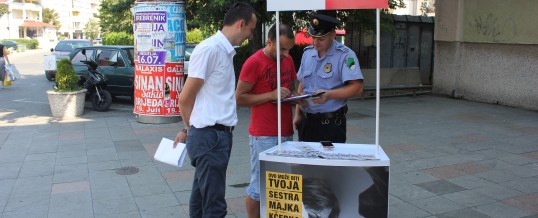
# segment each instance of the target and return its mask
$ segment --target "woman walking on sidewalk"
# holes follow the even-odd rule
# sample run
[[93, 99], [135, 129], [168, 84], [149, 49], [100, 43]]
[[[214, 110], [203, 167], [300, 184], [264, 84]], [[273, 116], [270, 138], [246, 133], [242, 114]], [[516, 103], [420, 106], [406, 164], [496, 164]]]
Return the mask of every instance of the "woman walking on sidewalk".
[[1, 44], [0, 45], [0, 83], [1, 81], [3, 85], [4, 78], [6, 75], [6, 71], [5, 69], [6, 61], [9, 65], [9, 59], [7, 55], [9, 54], [9, 52], [5, 46]]

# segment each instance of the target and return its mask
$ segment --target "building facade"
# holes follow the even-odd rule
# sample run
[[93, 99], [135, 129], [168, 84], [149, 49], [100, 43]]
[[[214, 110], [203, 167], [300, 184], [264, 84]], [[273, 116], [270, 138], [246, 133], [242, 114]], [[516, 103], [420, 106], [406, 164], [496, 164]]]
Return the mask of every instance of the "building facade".
[[538, 110], [538, 89], [536, 85], [538, 81], [538, 37], [538, 24], [534, 19], [538, 1], [534, 0], [437, 0], [437, 7], [435, 35], [433, 86], [433, 92], [439, 94], [450, 95], [454, 97], [477, 101], [506, 105], [534, 110]]
[[[84, 34], [84, 27], [89, 20], [93, 19], [98, 22], [98, 18], [99, 0], [0, 0], [0, 4], [6, 4], [9, 12], [0, 17], [0, 39], [34, 38], [38, 39], [42, 48], [49, 48], [57, 43], [58, 39], [66, 38], [73, 39], [81, 39], [86, 38]], [[57, 28], [51, 24], [43, 23], [43, 8], [55, 9], [53, 10], [58, 13], [61, 27]]]
[[42, 0], [43, 4], [43, 8], [47, 8], [54, 9], [54, 11], [58, 13], [61, 26], [58, 30], [58, 35], [62, 38], [77, 39], [81, 39], [85, 38], [83, 29], [87, 22], [91, 19], [98, 21], [97, 17], [99, 12], [99, 0]]

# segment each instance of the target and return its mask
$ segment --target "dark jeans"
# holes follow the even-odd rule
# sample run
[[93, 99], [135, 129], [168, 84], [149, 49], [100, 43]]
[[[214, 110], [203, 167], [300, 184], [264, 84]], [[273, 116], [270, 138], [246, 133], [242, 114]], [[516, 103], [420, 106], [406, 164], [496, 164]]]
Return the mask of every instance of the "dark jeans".
[[216, 218], [225, 217], [227, 213], [227, 205], [225, 201], [225, 190], [226, 172], [229, 161], [232, 145], [232, 133], [219, 130], [212, 128], [196, 128], [191, 126], [189, 130], [186, 145], [191, 164], [195, 168], [195, 172], [190, 200], [189, 207], [189, 215], [193, 218]]
[[346, 120], [345, 113], [347, 113], [347, 106], [343, 112], [337, 115], [325, 116], [322, 114], [316, 114], [313, 116], [309, 116], [301, 111], [300, 121], [297, 126], [298, 130], [298, 137], [299, 141], [309, 142], [330, 141], [334, 143], [345, 143], [346, 139]]

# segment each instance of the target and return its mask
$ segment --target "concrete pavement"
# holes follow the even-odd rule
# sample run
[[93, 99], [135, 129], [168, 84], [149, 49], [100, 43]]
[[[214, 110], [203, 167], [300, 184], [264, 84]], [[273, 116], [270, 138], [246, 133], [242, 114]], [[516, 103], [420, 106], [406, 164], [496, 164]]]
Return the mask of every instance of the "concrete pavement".
[[[183, 124], [142, 124], [135, 121], [130, 104], [115, 101], [113, 110], [102, 113], [93, 111], [88, 104], [83, 117], [70, 120], [52, 119], [46, 100], [32, 100], [31, 96], [24, 98], [11, 96], [28, 88], [21, 79], [13, 86], [0, 91], [0, 218], [20, 217], [186, 217], [193, 172], [187, 161], [183, 168], [176, 168], [154, 161], [152, 157], [162, 137], [173, 138]], [[381, 120], [380, 143], [391, 159], [390, 179], [390, 217], [538, 217], [538, 112], [429, 95], [414, 97], [382, 98], [381, 103]], [[240, 121], [234, 133], [234, 142], [227, 180], [228, 217], [247, 217], [244, 205], [245, 188], [249, 180], [249, 160], [248, 137], [249, 110], [242, 107], [239, 111]], [[348, 143], [374, 143], [375, 117], [375, 100], [352, 100], [349, 105], [348, 124]], [[46, 79], [40, 74], [39, 82]]]

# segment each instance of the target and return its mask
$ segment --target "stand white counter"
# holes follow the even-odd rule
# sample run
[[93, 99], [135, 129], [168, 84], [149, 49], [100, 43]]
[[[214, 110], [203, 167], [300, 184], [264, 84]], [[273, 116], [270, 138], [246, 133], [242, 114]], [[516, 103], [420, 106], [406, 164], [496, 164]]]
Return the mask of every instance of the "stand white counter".
[[286, 142], [281, 144], [281, 148], [276, 147], [260, 153], [260, 189], [261, 211], [262, 217], [285, 217], [289, 218], [302, 217], [308, 217], [308, 213], [318, 214], [322, 217], [329, 217], [329, 213], [337, 214], [341, 217], [387, 217], [388, 211], [388, 192], [390, 160], [380, 146], [378, 152], [375, 144], [346, 144], [334, 143], [335, 149], [324, 149], [320, 143], [304, 142]]

